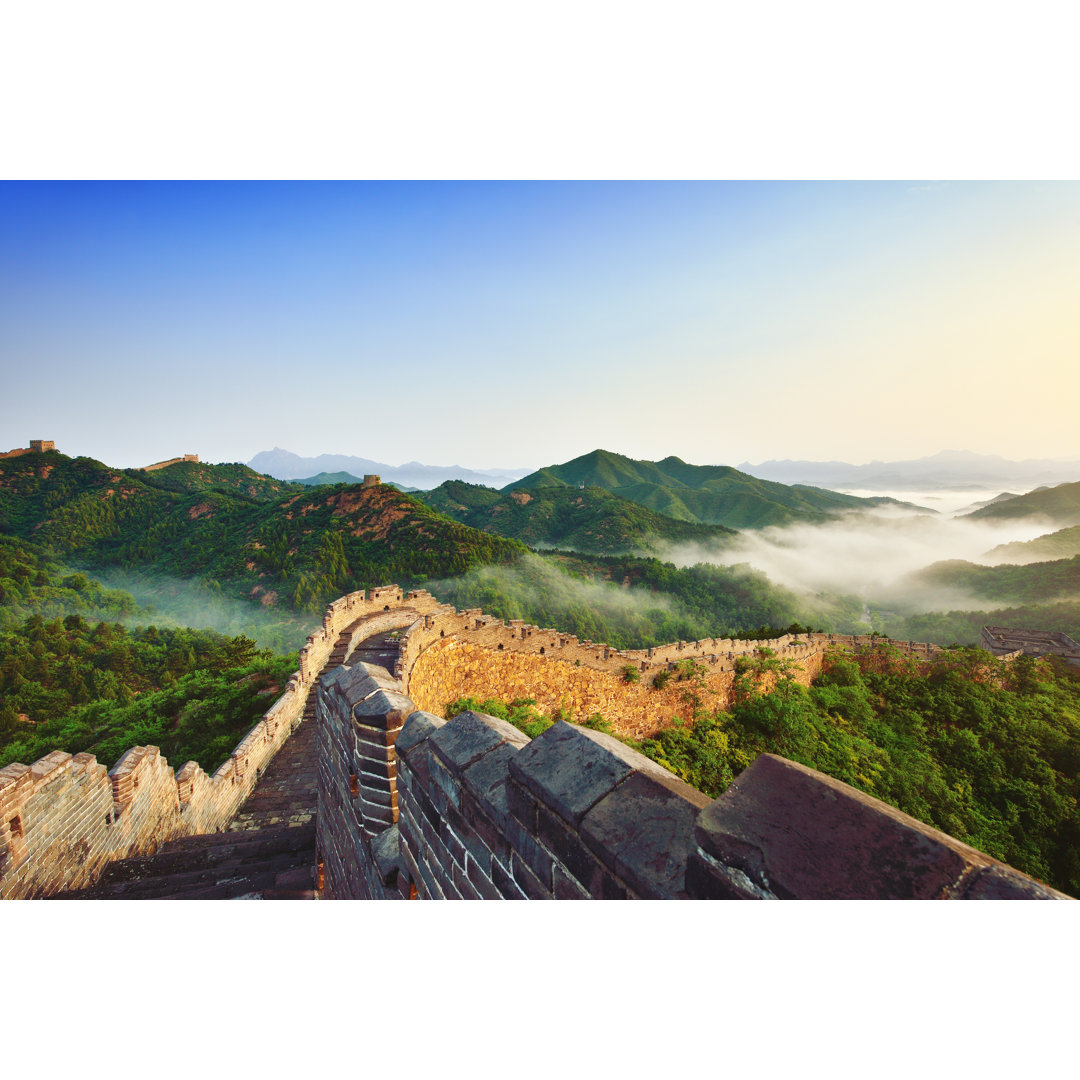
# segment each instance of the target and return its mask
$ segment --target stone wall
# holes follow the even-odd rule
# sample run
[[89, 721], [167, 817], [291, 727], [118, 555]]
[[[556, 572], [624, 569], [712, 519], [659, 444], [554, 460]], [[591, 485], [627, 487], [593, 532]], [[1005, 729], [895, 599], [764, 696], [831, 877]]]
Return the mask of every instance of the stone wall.
[[28, 448], [16, 448], [9, 451], [0, 453], [0, 459], [17, 457], [32, 453], [46, 452], [55, 450], [55, 442], [50, 440], [31, 440]]
[[[728, 706], [737, 661], [766, 647], [795, 665], [795, 679], [805, 686], [820, 673], [822, 658], [828, 650], [855, 650], [883, 642], [878, 637], [828, 634], [786, 635], [772, 640], [706, 639], [641, 650], [620, 650], [519, 621], [504, 622], [477, 609], [461, 611], [435, 603], [428, 593], [409, 593], [410, 597], [424, 598], [424, 615], [404, 636], [396, 676], [420, 709], [441, 713], [447, 703], [463, 696], [504, 699], [533, 698], [544, 711], [564, 710], [577, 723], [599, 711], [620, 735], [639, 738], [651, 735], [674, 718], [690, 719], [693, 709], [684, 696], [690, 684], [673, 680], [662, 690], [652, 689], [653, 678], [662, 671], [678, 675], [681, 663], [692, 660], [703, 678], [695, 690], [706, 707], [721, 708]], [[940, 647], [924, 643], [888, 641], [899, 653], [927, 662], [943, 652]], [[630, 685], [623, 675], [629, 665], [639, 673], [639, 682]]]
[[[54, 752], [32, 765], [12, 764], [0, 771], [0, 898], [46, 895], [92, 884], [108, 861], [153, 850], [165, 839], [224, 829], [302, 716], [310, 693], [332, 656], [344, 661], [360, 639], [387, 629], [405, 630], [392, 683], [366, 667], [333, 676], [319, 692], [316, 715], [330, 718], [320, 730], [320, 846], [327, 895], [472, 895], [490, 895], [494, 886], [522, 892], [545, 862], [514, 829], [532, 826], [531, 812], [517, 795], [518, 825], [503, 815], [500, 797], [472, 793], [482, 804], [470, 820], [492, 843], [496, 824], [518, 837], [497, 869], [476, 851], [487, 877], [466, 861], [451, 864], [460, 833], [444, 837], [423, 807], [448, 805], [459, 812], [450, 779], [436, 792], [428, 778], [463, 777], [468, 766], [447, 757], [446, 735], [411, 756], [421, 741], [404, 721], [415, 711], [432, 735], [444, 722], [415, 707], [412, 693], [433, 712], [457, 696], [533, 697], [548, 708], [566, 707], [576, 720], [598, 711], [628, 734], [645, 735], [684, 709], [678, 682], [659, 692], [649, 685], [659, 671], [675, 671], [680, 661], [694, 658], [705, 672], [705, 702], [723, 703], [738, 659], [765, 645], [801, 666], [804, 681], [814, 674], [826, 650], [871, 644], [877, 639], [834, 635], [786, 636], [769, 642], [709, 639], [646, 650], [623, 651], [517, 621], [505, 623], [478, 610], [457, 611], [421, 589], [407, 593], [393, 585], [345, 595], [327, 608], [321, 628], [308, 639], [288, 688], [212, 776], [190, 761], [175, 774], [156, 747], [132, 747], [109, 772], [90, 755]], [[694, 806], [705, 796], [662, 783], [646, 758], [627, 766], [624, 745], [563, 722], [534, 742], [550, 751], [572, 745], [587, 756], [597, 744], [624, 763], [605, 767], [622, 775], [645, 773], [626, 792], [645, 786], [645, 821], [656, 799], [666, 804], [672, 791]], [[575, 856], [539, 876], [554, 895], [568, 895], [578, 888], [624, 889], [627, 895], [652, 895], [638, 871], [611, 865], [579, 835], [606, 870], [584, 870]], [[460, 722], [499, 732], [499, 753], [485, 767], [526, 750], [519, 736], [490, 718]], [[549, 853], [571, 843], [541, 811], [537, 802], [536, 828], [547, 821]], [[889, 642], [911, 656], [929, 660], [941, 650], [929, 645]], [[639, 685], [626, 684], [621, 674], [628, 663], [642, 673]], [[519, 777], [513, 782], [540, 800], [539, 789]], [[557, 767], [571, 774], [577, 769], [572, 754]], [[430, 753], [435, 753], [434, 773], [424, 771]], [[711, 866], [702, 848], [699, 868]]]
[[[109, 861], [152, 851], [166, 839], [222, 830], [235, 815], [278, 750], [302, 719], [308, 696], [341, 637], [357, 622], [390, 628], [415, 621], [420, 615], [395, 585], [342, 597], [327, 608], [321, 628], [309, 637], [300, 652], [300, 669], [292, 675], [287, 689], [236, 746], [232, 754], [211, 777], [195, 762], [188, 762], [176, 774], [156, 747], [134, 747], [125, 753], [110, 772], [90, 754], [50, 753], [31, 766], [14, 763], [0, 770], [0, 898], [35, 897], [92, 885]], [[419, 608], [438, 605], [418, 598]]]
[[466, 695], [479, 701], [532, 698], [546, 715], [559, 714], [580, 724], [598, 712], [619, 735], [637, 738], [648, 737], [677, 718], [691, 720], [695, 708], [686, 695], [693, 689], [707, 708], [716, 709], [727, 707], [734, 677], [731, 671], [713, 671], [704, 676], [700, 686], [671, 680], [663, 689], [653, 688], [647, 680], [629, 684], [623, 675], [575, 665], [564, 660], [492, 649], [451, 637], [437, 641], [420, 654], [409, 675], [409, 693], [417, 708], [442, 715], [447, 704]]
[[983, 626], [981, 634], [981, 647], [1003, 659], [1011, 659], [1024, 654], [1035, 657], [1051, 655], [1061, 657], [1074, 666], [1080, 666], [1080, 644], [1066, 634], [1058, 632], [1018, 629], [995, 626]]
[[[612, 737], [561, 721], [532, 741], [511, 725], [491, 716], [465, 711], [449, 722], [422, 710], [401, 718], [411, 703], [375, 669], [361, 665], [329, 675], [319, 693], [320, 771], [317, 841], [324, 898], [458, 899], [1056, 899], [1062, 894], [838, 781], [781, 758], [763, 754], [715, 801]], [[367, 762], [378, 765], [371, 778], [393, 769], [395, 794], [388, 824], [381, 825], [364, 810]]]
[[178, 463], [189, 462], [198, 463], [199, 459], [198, 454], [184, 454], [184, 455], [154, 463], [150, 465], [143, 467], [141, 471], [154, 471], [165, 468]]

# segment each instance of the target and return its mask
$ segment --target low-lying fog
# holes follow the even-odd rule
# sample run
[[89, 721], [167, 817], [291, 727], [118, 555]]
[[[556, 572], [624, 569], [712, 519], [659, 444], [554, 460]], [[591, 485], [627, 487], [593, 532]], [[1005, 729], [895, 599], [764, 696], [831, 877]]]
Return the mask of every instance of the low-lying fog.
[[[988, 502], [1006, 491], [1002, 488], [990, 489], [974, 487], [950, 489], [866, 489], [845, 487], [834, 489], [842, 493], [862, 498], [888, 497], [942, 514], [949, 515], [971, 511]], [[1021, 490], [1010, 490], [1010, 494], [1020, 494]]]
[[[1045, 517], [1013, 521], [982, 520], [923, 513], [887, 506], [877, 511], [846, 513], [825, 524], [801, 524], [744, 532], [723, 546], [690, 544], [670, 545], [661, 556], [681, 567], [706, 562], [730, 566], [744, 562], [764, 572], [775, 583], [807, 596], [823, 592], [851, 594], [862, 599], [898, 602], [890, 587], [906, 575], [938, 561], [957, 559], [989, 565], [1002, 561], [985, 557], [992, 547], [1008, 542], [1031, 540], [1056, 528]], [[974, 607], [986, 609], [988, 603], [957, 592], [947, 596], [940, 589], [921, 597], [905, 589], [901, 605], [908, 610], [945, 610]]]

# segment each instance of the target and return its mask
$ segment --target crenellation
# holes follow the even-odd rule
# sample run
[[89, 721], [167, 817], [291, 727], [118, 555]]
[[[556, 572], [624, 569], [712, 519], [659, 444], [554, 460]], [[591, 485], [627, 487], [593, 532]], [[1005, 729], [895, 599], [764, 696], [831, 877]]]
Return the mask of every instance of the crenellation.
[[[769, 642], [709, 638], [640, 650], [621, 650], [518, 620], [504, 621], [475, 609], [457, 611], [426, 592], [390, 585], [345, 595], [327, 606], [321, 627], [308, 637], [288, 686], [211, 778], [193, 761], [174, 773], [156, 747], [132, 747], [109, 772], [90, 755], [55, 751], [29, 766], [15, 763], [0, 770], [0, 896], [38, 896], [91, 884], [110, 861], [153, 849], [170, 838], [223, 830], [302, 717], [311, 693], [318, 732], [318, 857], [324, 897], [665, 897], [759, 894], [752, 864], [720, 850], [701, 830], [718, 812], [713, 802], [611, 737], [561, 721], [533, 741], [498, 719], [466, 712], [448, 723], [429, 712], [462, 695], [536, 698], [581, 720], [596, 711], [641, 738], [680, 712], [680, 683], [654, 689], [648, 675], [678, 669], [680, 660], [698, 660], [702, 701], [715, 706], [728, 700], [737, 660], [767, 647], [801, 665], [799, 681], [810, 681], [828, 649], [856, 650], [881, 640], [869, 635], [787, 634]], [[952, 887], [957, 898], [980, 895], [1058, 895], [980, 853]], [[347, 663], [352, 650], [367, 636], [402, 629], [394, 677], [374, 666]], [[872, 823], [898, 813], [859, 794], [859, 813]], [[853, 791], [804, 768], [804, 791]], [[926, 643], [888, 642], [903, 653], [927, 661], [943, 651]], [[749, 770], [721, 797], [729, 802], [755, 787]], [[824, 885], [806, 879], [791, 895], [811, 895]], [[626, 682], [623, 669], [632, 663], [643, 675], [637, 684]], [[898, 836], [914, 835], [905, 820]]]

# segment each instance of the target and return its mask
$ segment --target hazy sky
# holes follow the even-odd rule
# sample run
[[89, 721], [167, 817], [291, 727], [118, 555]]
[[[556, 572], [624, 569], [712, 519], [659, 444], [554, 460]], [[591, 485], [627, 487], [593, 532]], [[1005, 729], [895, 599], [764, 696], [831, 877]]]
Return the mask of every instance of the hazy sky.
[[1015, 457], [1074, 456], [1080, 383], [1080, 183], [32, 183], [6, 182], [0, 196], [0, 450], [51, 437], [61, 450], [128, 467], [191, 451], [210, 461], [244, 461], [275, 444], [302, 454], [351, 453], [383, 461], [514, 467], [562, 461], [599, 446], [644, 459], [674, 454], [703, 465], [790, 457], [860, 461], [909, 457], [960, 448]]

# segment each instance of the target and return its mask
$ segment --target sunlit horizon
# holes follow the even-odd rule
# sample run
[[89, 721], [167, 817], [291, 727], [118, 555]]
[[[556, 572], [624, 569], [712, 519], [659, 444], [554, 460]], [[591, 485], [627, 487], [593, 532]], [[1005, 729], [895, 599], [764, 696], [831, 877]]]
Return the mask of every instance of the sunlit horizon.
[[277, 445], [307, 457], [327, 453], [477, 468], [534, 468], [602, 448], [643, 460], [675, 455], [699, 465], [776, 460], [892, 461], [957, 449], [1021, 459], [1071, 457], [1080, 354], [1080, 185], [1072, 183], [694, 183], [5, 183], [0, 186], [0, 336], [4, 381], [0, 443], [54, 438], [60, 450], [130, 467], [192, 451], [207, 461], [244, 461]]

